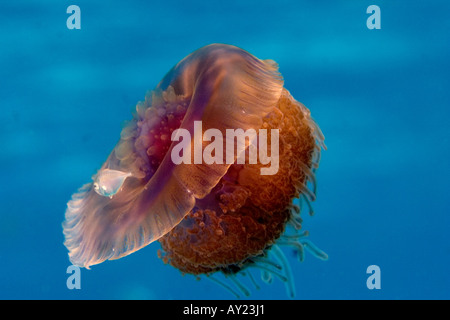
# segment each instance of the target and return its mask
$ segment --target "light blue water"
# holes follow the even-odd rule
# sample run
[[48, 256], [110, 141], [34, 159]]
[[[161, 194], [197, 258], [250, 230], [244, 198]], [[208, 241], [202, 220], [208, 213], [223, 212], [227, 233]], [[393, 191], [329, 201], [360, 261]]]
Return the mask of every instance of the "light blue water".
[[[309, 108], [325, 134], [328, 150], [324, 152], [318, 173], [318, 198], [314, 205], [316, 216], [305, 218], [304, 227], [311, 231], [311, 239], [331, 257], [325, 263], [308, 255], [302, 264], [287, 252], [294, 273], [298, 299], [449, 299], [449, 206], [450, 28], [449, 1], [218, 1], [121, 1], [104, 2], [80, 0], [75, 2], [61, 1], [1, 1], [0, 6], [0, 163], [1, 167], [0, 246], [0, 298], [67, 299], [106, 299], [129, 298], [164, 299], [204, 299], [233, 298], [230, 294], [207, 280], [197, 281], [162, 263], [155, 254], [160, 244], [155, 243], [123, 259], [103, 263], [81, 273], [82, 290], [68, 290], [66, 268], [70, 265], [63, 242], [62, 224], [66, 204], [72, 194], [96, 172], [118, 140], [122, 121], [131, 119], [131, 110], [174, 64], [198, 47], [217, 42], [236, 45], [263, 59], [269, 58], [278, 62], [288, 90]], [[263, 285], [250, 296], [255, 299], [283, 299], [287, 297], [282, 283], [277, 280], [271, 286]], [[381, 7], [381, 30], [368, 30], [366, 7], [375, 3]], [[81, 7], [81, 30], [68, 30], [66, 9], [71, 3]], [[381, 268], [381, 290], [368, 290], [366, 268], [373, 263]]]

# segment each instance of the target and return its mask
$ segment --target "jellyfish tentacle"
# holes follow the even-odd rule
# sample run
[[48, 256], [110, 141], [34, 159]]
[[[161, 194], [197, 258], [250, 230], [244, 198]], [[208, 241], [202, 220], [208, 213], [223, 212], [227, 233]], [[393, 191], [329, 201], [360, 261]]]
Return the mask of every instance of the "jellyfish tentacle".
[[281, 272], [283, 272], [283, 268], [282, 265], [280, 269], [276, 268], [272, 268], [272, 267], [274, 264], [273, 262], [269, 262], [265, 261], [263, 264], [260, 260], [259, 262], [252, 263], [248, 266], [254, 267], [254, 268], [266, 271], [276, 276], [282, 281], [287, 281], [287, 277]]
[[315, 201], [316, 197], [314, 193], [304, 184], [300, 187], [301, 193], [302, 191], [302, 196], [308, 198], [309, 201]]
[[238, 299], [240, 299], [240, 295], [234, 290], [224, 282], [218, 279], [212, 274], [208, 274], [207, 273], [206, 278], [212, 281], [220, 286], [232, 294]]
[[300, 233], [290, 234], [283, 234], [280, 238], [280, 240], [297, 240], [302, 238], [305, 237], [309, 236], [309, 231], [305, 230]]
[[295, 217], [291, 217], [291, 219], [287, 222], [291, 225], [297, 230], [300, 230], [302, 227], [302, 222], [300, 218]]
[[267, 284], [271, 284], [273, 280], [271, 273], [269, 271], [262, 269], [261, 272], [261, 280]]
[[321, 147], [316, 144], [314, 148], [314, 150], [311, 162], [311, 169], [314, 174], [319, 167], [319, 165], [321, 157]]
[[257, 283], [253, 277], [251, 272], [249, 271], [247, 272], [241, 272], [243, 276], [247, 276], [251, 279], [250, 280], [254, 286], [256, 290], [260, 290], [260, 286]]
[[[304, 174], [306, 175], [307, 179], [308, 180], [310, 181], [312, 186], [312, 190], [311, 190], [314, 195], [315, 196], [316, 196], [317, 190], [317, 184], [316, 180], [315, 175], [310, 169], [307, 165], [302, 162], [299, 162], [301, 168]], [[306, 186], [306, 182], [305, 180], [305, 184]]]
[[239, 289], [246, 297], [250, 296], [250, 292], [248, 288], [237, 279], [237, 274], [230, 274], [226, 276], [239, 288]]
[[301, 211], [301, 202], [300, 200], [299, 205], [291, 205], [290, 209], [291, 211], [291, 216], [288, 222], [291, 225], [297, 230], [300, 230], [302, 227], [302, 223], [303, 221], [300, 215]]
[[309, 197], [307, 195], [303, 194], [301, 196], [301, 200], [305, 202], [306, 203], [308, 208], [308, 212], [309, 216], [313, 216], [314, 214], [314, 209], [311, 203], [311, 201]]
[[276, 243], [279, 245], [282, 245], [294, 247], [299, 255], [300, 261], [304, 261], [305, 249], [309, 252], [315, 257], [321, 260], [328, 260], [328, 255], [308, 239], [305, 238], [309, 236], [308, 230], [300, 234], [288, 235], [284, 235], [278, 239]]
[[327, 150], [327, 148], [324, 142], [325, 138], [320, 128], [315, 121], [311, 118], [309, 123], [317, 142], [319, 147], [320, 147], [319, 150], [320, 152], [320, 148]]
[[277, 259], [281, 264], [286, 276], [287, 281], [285, 283], [286, 288], [289, 297], [294, 298], [295, 296], [295, 289], [292, 271], [290, 265], [281, 249], [276, 245], [272, 245], [271, 251]]
[[321, 259], [322, 260], [328, 260], [328, 255], [309, 240], [305, 239], [306, 240], [302, 240], [302, 245], [312, 254], [317, 258]]
[[282, 268], [282, 266], [269, 259], [260, 257], [255, 257], [251, 259], [251, 262], [253, 262], [257, 265], [262, 264], [266, 264], [275, 268], [276, 269], [281, 270]]
[[290, 246], [295, 248], [300, 262], [303, 262], [305, 257], [304, 248], [302, 244], [302, 243], [297, 240], [291, 239], [281, 239], [277, 241], [278, 246], [279, 245]]
[[255, 264], [251, 266], [253, 267], [257, 267], [255, 268], [260, 269], [264, 271], [268, 272], [273, 275], [279, 278], [282, 282], [286, 282], [287, 281], [287, 277], [280, 272], [272, 269], [269, 267], [265, 265], [259, 264]]

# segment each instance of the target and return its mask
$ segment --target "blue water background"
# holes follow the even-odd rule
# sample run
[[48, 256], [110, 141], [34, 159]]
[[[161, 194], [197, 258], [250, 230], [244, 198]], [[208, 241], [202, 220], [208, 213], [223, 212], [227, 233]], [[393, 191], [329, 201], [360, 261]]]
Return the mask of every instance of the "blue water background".
[[[446, 1], [285, 1], [96, 1], [1, 1], [0, 6], [0, 163], [1, 167], [0, 218], [0, 299], [226, 299], [234, 297], [208, 280], [185, 276], [157, 258], [158, 242], [122, 259], [110, 261], [81, 272], [81, 290], [69, 290], [66, 286], [68, 259], [61, 226], [67, 201], [80, 186], [89, 181], [117, 142], [123, 121], [130, 119], [132, 109], [172, 66], [195, 49], [211, 43], [227, 43], [241, 47], [262, 59], [270, 58], [278, 62], [288, 90], [309, 108], [325, 134], [328, 150], [324, 152], [318, 173], [318, 196], [313, 217], [304, 216], [304, 228], [310, 231], [312, 241], [330, 255], [326, 263], [308, 255], [302, 264], [285, 247], [294, 275], [298, 299], [450, 299], [449, 189], [450, 45], [450, 3]], [[283, 283], [276, 279], [272, 285], [261, 284], [261, 290], [251, 290], [253, 299], [287, 299]], [[367, 7], [376, 3], [381, 9], [381, 31], [366, 28]], [[81, 30], [68, 30], [66, 9], [71, 3], [81, 7]], [[381, 290], [368, 290], [366, 267], [375, 264], [381, 268]]]

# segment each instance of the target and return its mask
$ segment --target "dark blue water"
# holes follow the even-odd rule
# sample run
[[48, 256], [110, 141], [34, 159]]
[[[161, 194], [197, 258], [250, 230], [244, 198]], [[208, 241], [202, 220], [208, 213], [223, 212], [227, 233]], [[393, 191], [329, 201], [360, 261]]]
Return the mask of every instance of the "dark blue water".
[[[205, 299], [234, 298], [229, 293], [208, 280], [183, 275], [157, 258], [158, 242], [122, 259], [110, 261], [81, 272], [81, 290], [68, 290], [66, 269], [70, 264], [63, 242], [62, 224], [66, 204], [72, 194], [96, 172], [118, 140], [122, 122], [131, 118], [131, 110], [174, 64], [195, 49], [211, 43], [227, 43], [241, 47], [262, 59], [270, 58], [278, 62], [288, 90], [309, 108], [325, 134], [328, 150], [324, 152], [318, 173], [318, 200], [313, 204], [317, 215], [303, 219], [313, 241], [330, 256], [325, 263], [308, 254], [301, 264], [286, 250], [294, 273], [298, 299], [450, 299], [449, 189], [450, 45], [450, 5], [448, 1], [213, 1], [161, 1], [151, 4], [147, 1], [43, 1], [37, 2], [23, 1], [0, 2], [0, 163], [1, 167], [0, 246], [0, 298], [39, 299], [112, 299], [133, 298], [156, 299]], [[259, 291], [253, 289], [251, 297], [257, 299], [287, 299], [283, 283], [276, 279], [271, 286], [262, 284]], [[81, 7], [81, 30], [68, 30], [66, 9], [71, 3]], [[368, 30], [366, 9], [371, 3], [381, 7], [381, 30]], [[366, 285], [368, 265], [379, 265], [381, 272], [381, 289], [369, 290]]]

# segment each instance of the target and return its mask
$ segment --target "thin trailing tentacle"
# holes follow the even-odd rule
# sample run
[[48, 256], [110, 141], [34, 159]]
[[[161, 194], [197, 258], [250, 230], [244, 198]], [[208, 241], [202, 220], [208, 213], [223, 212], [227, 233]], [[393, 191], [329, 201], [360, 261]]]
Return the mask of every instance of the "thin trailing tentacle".
[[228, 291], [232, 294], [238, 299], [240, 299], [240, 295], [234, 290], [232, 288], [222, 281], [218, 279], [211, 274], [208, 274], [206, 277], [210, 280], [214, 282]]
[[277, 242], [278, 245], [282, 245], [294, 247], [298, 256], [300, 262], [304, 262], [305, 252], [304, 247], [302, 243], [302, 241], [305, 237], [309, 236], [309, 232], [305, 230], [306, 231], [300, 232], [302, 233], [286, 234], [282, 235], [280, 238]]
[[319, 146], [315, 146], [312, 159], [311, 161], [312, 171], [315, 172], [317, 168], [318, 169], [321, 157], [321, 149]]
[[310, 200], [306, 195], [302, 194], [301, 196], [301, 200], [305, 200], [304, 201], [307, 205], [309, 210], [308, 214], [311, 216], [315, 215], [314, 214], [314, 210], [313, 208]]
[[273, 278], [270, 272], [266, 270], [261, 270], [261, 280], [267, 284], [271, 284], [273, 280]]
[[300, 200], [299, 205], [292, 204], [290, 209], [291, 211], [291, 217], [288, 223], [292, 225], [296, 230], [300, 230], [302, 226], [302, 218], [300, 217], [301, 207], [301, 202]]
[[287, 239], [285, 240], [281, 239], [276, 243], [279, 245], [290, 246], [295, 248], [300, 262], [303, 262], [304, 260], [305, 254], [303, 245], [298, 241], [296, 240], [291, 239]]
[[280, 280], [284, 282], [287, 281], [287, 277], [278, 271], [271, 268], [265, 265], [261, 264], [252, 264], [252, 267], [255, 267], [268, 272], [273, 275], [278, 277]]
[[317, 143], [316, 145], [320, 148], [320, 147], [324, 149], [325, 150], [327, 150], [327, 148], [324, 142], [325, 138], [320, 128], [314, 120], [310, 117], [309, 126], [311, 128], [313, 136], [314, 136]]
[[297, 218], [293, 217], [289, 220], [289, 224], [291, 224], [296, 230], [300, 230], [302, 228], [301, 221], [300, 219], [300, 222]]
[[298, 215], [299, 217], [301, 210], [301, 204], [299, 201], [299, 205], [293, 204], [291, 205], [290, 210], [291, 208], [291, 213], [294, 215]]
[[302, 197], [303, 196], [309, 200], [311, 201], [315, 201], [316, 200], [316, 196], [315, 195], [306, 185], [302, 185], [301, 187], [300, 185], [300, 189], [302, 193]]
[[286, 240], [290, 239], [294, 239], [297, 240], [301, 238], [305, 237], [309, 235], [309, 231], [306, 230], [300, 233], [292, 234], [285, 234], [280, 237], [280, 239]]
[[246, 297], [250, 296], [250, 292], [247, 287], [240, 282], [237, 278], [236, 274], [231, 274], [227, 276], [239, 289]]
[[277, 259], [281, 264], [285, 273], [287, 280], [285, 283], [286, 289], [288, 293], [288, 295], [292, 298], [294, 298], [295, 294], [295, 289], [292, 271], [290, 265], [281, 249], [276, 245], [275, 245], [273, 246], [272, 246], [271, 250]]
[[299, 256], [300, 261], [304, 261], [305, 249], [309, 252], [315, 257], [321, 260], [327, 260], [328, 256], [325, 252], [320, 249], [308, 239], [303, 239], [310, 234], [306, 231], [302, 234], [294, 235], [285, 235], [278, 240], [277, 243], [279, 245], [291, 246], [296, 249]]
[[242, 275], [245, 276], [247, 275], [250, 279], [250, 280], [254, 286], [256, 290], [260, 290], [260, 286], [257, 283], [253, 277], [251, 272], [249, 271], [247, 272], [242, 272]]
[[267, 264], [279, 270], [283, 269], [282, 268], [282, 266], [278, 264], [277, 264], [273, 261], [266, 258], [256, 257], [254, 258], [252, 258], [251, 261], [257, 264]]
[[301, 240], [303, 246], [311, 253], [316, 257], [322, 260], [328, 260], [328, 256], [325, 252], [320, 249], [309, 240], [307, 239], [303, 239], [305, 240]]
[[[300, 165], [303, 172], [307, 178], [307, 180], [309, 180], [312, 186], [312, 192], [316, 197], [317, 189], [317, 184], [316, 180], [315, 175], [305, 163], [300, 162]], [[305, 187], [306, 185], [306, 180], [305, 182]]]

